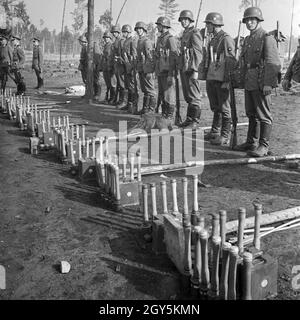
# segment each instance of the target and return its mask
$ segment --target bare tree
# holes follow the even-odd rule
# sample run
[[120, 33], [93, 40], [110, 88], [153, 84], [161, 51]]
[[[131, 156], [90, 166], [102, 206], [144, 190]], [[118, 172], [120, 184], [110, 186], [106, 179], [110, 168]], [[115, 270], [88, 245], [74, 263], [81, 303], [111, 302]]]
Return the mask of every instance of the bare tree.
[[240, 5], [239, 8], [240, 10], [255, 6], [256, 7], [260, 7], [262, 0], [242, 0]]
[[113, 19], [111, 15], [111, 14], [110, 10], [106, 10], [104, 13], [104, 14], [101, 15], [99, 20], [99, 24], [103, 26], [106, 30], [109, 30]]
[[172, 20], [174, 19], [176, 14], [179, 10], [180, 9], [177, 9], [179, 5], [176, 2], [176, 0], [161, 0], [161, 5], [160, 3], [159, 9], [162, 11], [158, 14], [164, 16]]

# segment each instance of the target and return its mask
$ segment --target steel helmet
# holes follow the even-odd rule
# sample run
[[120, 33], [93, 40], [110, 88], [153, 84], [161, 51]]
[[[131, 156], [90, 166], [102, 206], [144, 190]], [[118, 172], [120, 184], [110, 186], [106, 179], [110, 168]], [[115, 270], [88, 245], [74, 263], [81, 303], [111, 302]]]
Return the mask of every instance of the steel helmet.
[[204, 22], [207, 23], [212, 23], [213, 25], [222, 26], [224, 25], [223, 21], [223, 17], [220, 13], [214, 12], [210, 12], [212, 13], [208, 13], [206, 17]]
[[115, 25], [111, 27], [111, 33], [112, 33], [116, 32], [121, 33], [121, 30], [119, 25]]
[[138, 28], [144, 29], [145, 32], [147, 32], [147, 27], [145, 23], [140, 21], [141, 22], [137, 22], [135, 26], [135, 30], [134, 28], [135, 32]]
[[194, 22], [193, 13], [189, 10], [184, 10], [180, 12], [180, 15], [178, 21], [180, 22], [182, 18], [186, 18], [190, 19], [191, 22]]
[[245, 23], [245, 20], [248, 18], [255, 18], [260, 21], [264, 21], [264, 20], [261, 9], [257, 7], [248, 7], [244, 12], [244, 14], [242, 22]]
[[165, 27], [170, 28], [171, 28], [171, 24], [169, 19], [166, 17], [159, 17], [157, 20], [156, 24], [159, 24]]
[[126, 32], [131, 33], [132, 31], [132, 29], [130, 25], [126, 24], [127, 25], [123, 25], [122, 28], [122, 32]]
[[108, 38], [112, 39], [111, 33], [109, 31], [105, 31], [103, 35], [103, 38]]

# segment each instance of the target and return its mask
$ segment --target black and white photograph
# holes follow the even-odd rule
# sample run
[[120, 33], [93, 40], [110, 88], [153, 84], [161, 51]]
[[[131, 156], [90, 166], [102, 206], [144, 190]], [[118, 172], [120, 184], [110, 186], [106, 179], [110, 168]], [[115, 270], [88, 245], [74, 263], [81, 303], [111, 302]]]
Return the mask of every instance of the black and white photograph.
[[200, 315], [207, 301], [246, 300], [259, 301], [300, 300], [300, 0], [0, 0], [0, 302], [39, 300], [92, 300], [94, 316], [85, 319], [120, 317], [125, 318], [159, 315]]

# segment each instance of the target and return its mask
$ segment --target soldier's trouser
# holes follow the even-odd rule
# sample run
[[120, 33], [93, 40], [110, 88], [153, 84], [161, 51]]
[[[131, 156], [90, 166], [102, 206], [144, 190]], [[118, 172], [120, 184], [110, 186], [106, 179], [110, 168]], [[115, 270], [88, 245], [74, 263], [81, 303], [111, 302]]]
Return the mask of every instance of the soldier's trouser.
[[271, 95], [265, 96], [261, 90], [255, 90], [251, 91], [245, 90], [245, 106], [246, 114], [248, 118], [257, 118], [257, 120], [263, 123], [270, 124], [274, 123], [273, 122], [273, 118], [272, 117], [270, 108], [271, 104]]
[[188, 104], [187, 117], [194, 119], [199, 119], [201, 114], [201, 99], [200, 80], [194, 79], [192, 77], [192, 72], [183, 72], [181, 71], [180, 73], [183, 93], [185, 100]]
[[125, 73], [124, 78], [125, 89], [129, 91], [128, 92], [129, 96], [133, 98], [134, 97], [135, 87], [134, 82], [134, 78], [133, 73]]
[[36, 74], [37, 79], [38, 83], [38, 87], [42, 86], [43, 84], [43, 80], [42, 73], [40, 68], [36, 66], [33, 67], [35, 68], [33, 68]]
[[115, 89], [116, 87], [116, 79], [113, 72], [108, 70], [104, 71], [103, 70], [103, 75], [107, 90], [107, 92], [110, 92], [112, 88]]
[[83, 83], [86, 84], [87, 82], [87, 70], [83, 69], [81, 70], [79, 71], [81, 71], [81, 75]]
[[168, 73], [164, 74], [160, 74], [158, 77], [158, 90], [159, 98], [162, 104], [162, 110], [163, 114], [168, 115], [170, 110], [174, 110], [176, 102], [176, 100], [175, 81], [174, 80], [172, 84], [168, 84], [167, 77], [168, 79]]
[[[221, 88], [222, 84], [223, 83], [219, 81], [209, 80], [206, 83], [206, 88], [211, 110], [214, 112], [214, 119], [212, 128], [212, 132], [218, 128], [215, 128], [219, 125], [221, 126], [221, 136], [228, 137], [230, 131], [231, 121], [230, 93], [228, 88]], [[222, 119], [217, 119], [220, 113]], [[220, 125], [220, 120], [222, 120], [222, 124]]]
[[149, 73], [145, 74], [144, 72], [139, 72], [139, 77], [141, 90], [143, 93], [145, 97], [150, 96], [154, 97], [155, 95], [154, 75], [153, 73]]
[[6, 87], [6, 85], [8, 78], [8, 66], [3, 66], [5, 67], [0, 67], [0, 75], [1, 87], [1, 91], [4, 92]]
[[94, 70], [93, 74], [94, 80], [94, 96], [100, 96], [101, 94], [101, 88], [100, 75], [100, 71]]
[[[17, 88], [18, 92], [21, 93], [25, 92], [26, 88], [25, 81], [24, 83], [24, 78], [21, 73], [19, 69], [13, 69], [12, 72], [14, 76], [14, 80], [17, 86]], [[23, 91], [21, 92], [18, 91]]]

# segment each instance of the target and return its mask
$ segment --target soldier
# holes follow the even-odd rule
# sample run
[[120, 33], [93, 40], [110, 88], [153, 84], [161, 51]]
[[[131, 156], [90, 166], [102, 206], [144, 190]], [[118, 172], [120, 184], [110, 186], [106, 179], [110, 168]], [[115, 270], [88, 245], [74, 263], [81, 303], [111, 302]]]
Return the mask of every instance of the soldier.
[[96, 102], [100, 102], [101, 93], [101, 89], [100, 74], [103, 70], [102, 63], [102, 54], [101, 56], [99, 45], [96, 43], [94, 43], [93, 56], [93, 75], [94, 79], [93, 83], [94, 89], [94, 98]]
[[112, 55], [111, 57], [114, 68], [114, 73], [116, 78], [117, 84], [117, 88], [116, 93], [114, 99], [112, 103], [118, 107], [123, 107], [124, 105], [123, 104], [127, 94], [127, 92], [125, 92], [125, 87], [124, 80], [125, 68], [124, 64], [121, 59], [121, 49], [123, 45], [124, 40], [121, 36], [121, 30], [120, 28], [117, 24], [116, 26], [112, 26], [111, 31], [112, 34], [114, 38], [114, 41], [112, 45]]
[[132, 29], [130, 25], [127, 24], [122, 27], [122, 32], [124, 40], [121, 50], [121, 58], [124, 63], [125, 67], [125, 76], [124, 78], [125, 88], [127, 92], [127, 103], [124, 102], [123, 106], [120, 106], [121, 110], [127, 110], [131, 111], [133, 110], [137, 110], [138, 97], [136, 87], [136, 74], [134, 71], [134, 61], [136, 57], [137, 47], [137, 41], [132, 37], [131, 32], [132, 34]]
[[175, 105], [176, 101], [175, 82], [174, 78], [176, 70], [176, 66], [179, 52], [175, 38], [170, 34], [169, 30], [171, 27], [170, 20], [165, 17], [159, 17], [156, 23], [158, 31], [160, 32], [160, 36], [158, 37], [155, 51], [156, 65], [156, 72], [158, 80], [158, 93], [162, 108], [162, 116], [172, 121], [173, 123], [174, 117]]
[[155, 113], [156, 101], [155, 95], [154, 76], [155, 67], [154, 62], [154, 55], [153, 53], [154, 49], [154, 45], [152, 41], [147, 37], [147, 25], [143, 22], [137, 22], [135, 26], [135, 30], [138, 36], [137, 51], [137, 57], [136, 66], [139, 77], [141, 90], [144, 94], [143, 101], [143, 105], [142, 109], [139, 114], [151, 113]]
[[200, 81], [198, 79], [198, 70], [201, 64], [203, 56], [202, 52], [203, 40], [199, 30], [192, 25], [194, 21], [192, 12], [189, 10], [182, 10], [178, 20], [181, 24], [184, 30], [181, 40], [179, 66], [183, 93], [185, 100], [188, 103], [187, 116], [186, 120], [180, 125], [184, 128], [195, 128], [199, 125], [201, 113]]
[[20, 45], [20, 40], [22, 39], [18, 36], [12, 36], [11, 41], [13, 48], [13, 60], [11, 68], [11, 72], [12, 72], [14, 76], [14, 80], [17, 86], [17, 95], [19, 95], [24, 94], [26, 90], [26, 86], [24, 80], [24, 78], [21, 73], [21, 68], [23, 67], [25, 60], [25, 55]]
[[208, 70], [206, 80], [206, 87], [208, 98], [210, 103], [210, 107], [213, 113], [213, 120], [211, 130], [208, 135], [205, 136], [205, 140], [210, 140], [211, 144], [218, 145], [228, 145], [231, 123], [230, 90], [229, 92], [230, 80], [230, 73], [234, 67], [235, 63], [235, 42], [227, 33], [222, 30], [222, 26], [224, 26], [222, 14], [211, 12], [206, 17], [205, 21], [208, 34], [212, 37], [208, 45]]
[[298, 44], [297, 50], [293, 57], [285, 74], [284, 78], [282, 82], [282, 86], [285, 92], [286, 91], [290, 91], [288, 90], [292, 87], [291, 82], [292, 80], [298, 83], [300, 83], [300, 37], [298, 40], [299, 46]]
[[[261, 10], [256, 7], [250, 7], [244, 11], [243, 21], [251, 34], [245, 38], [241, 52], [240, 59], [245, 71], [245, 104], [246, 114], [249, 120], [247, 138], [246, 142], [236, 147], [237, 151], [248, 151], [248, 156], [259, 157], [268, 155], [270, 135], [271, 135], [273, 120], [271, 112], [271, 97], [272, 89], [277, 87], [278, 77], [281, 67], [278, 50], [275, 38], [262, 29], [260, 22], [264, 21]], [[257, 147], [256, 139], [259, 139], [259, 144]]]
[[7, 84], [9, 70], [12, 64], [13, 59], [13, 55], [12, 48], [9, 46], [8, 41], [9, 37], [3, 34], [0, 38], [1, 43], [0, 44], [0, 74], [1, 88], [2, 92], [4, 92], [6, 87], [6, 82]]
[[39, 89], [43, 87], [44, 83], [42, 74], [43, 56], [42, 50], [40, 46], [40, 40], [38, 37], [34, 37], [33, 40], [33, 53], [32, 64], [32, 68], [35, 72], [36, 73], [37, 81], [38, 83], [36, 88], [35, 86], [35, 89]]
[[87, 45], [88, 43], [86, 37], [83, 35], [78, 38], [78, 39], [81, 46], [80, 58], [80, 62], [78, 68], [79, 71], [81, 71], [82, 80], [85, 85], [87, 81], [87, 77], [88, 59]]
[[102, 57], [102, 62], [103, 76], [106, 87], [106, 92], [104, 101], [101, 102], [105, 104], [112, 102], [115, 96], [116, 92], [116, 80], [114, 75], [113, 66], [111, 59], [112, 41], [112, 36], [109, 31], [105, 31], [103, 37], [105, 43], [104, 44], [103, 52]]

